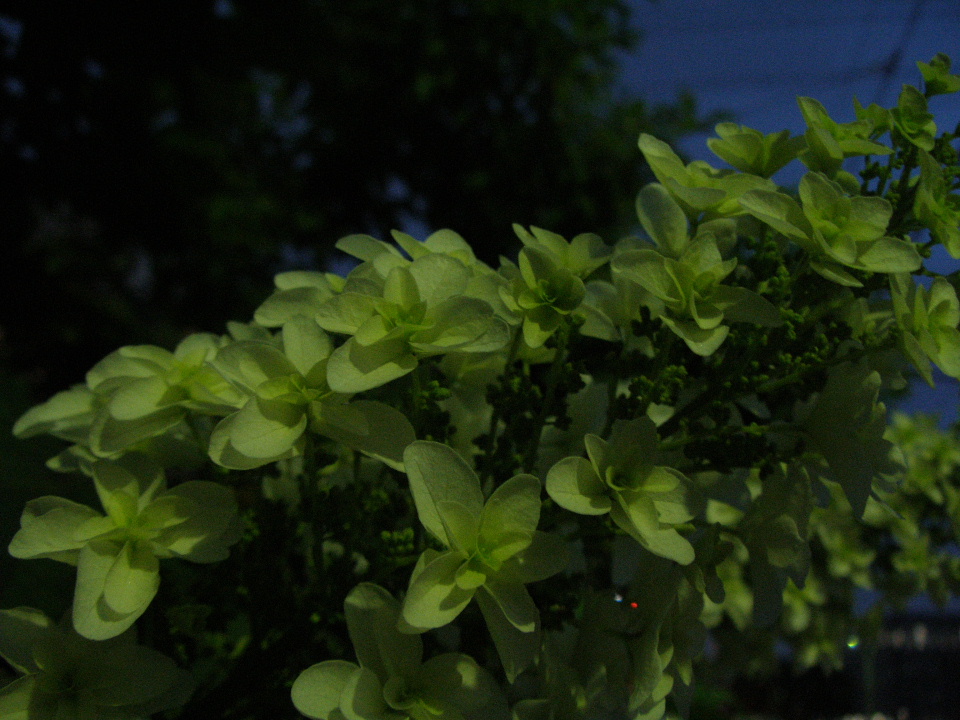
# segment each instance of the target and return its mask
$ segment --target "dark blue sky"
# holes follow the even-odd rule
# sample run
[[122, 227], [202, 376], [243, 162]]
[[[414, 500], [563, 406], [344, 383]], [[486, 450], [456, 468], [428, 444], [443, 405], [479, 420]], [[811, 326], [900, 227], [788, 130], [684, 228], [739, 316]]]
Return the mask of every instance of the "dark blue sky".
[[[644, 36], [638, 52], [623, 58], [622, 93], [656, 103], [673, 101], [681, 90], [692, 90], [704, 114], [716, 110], [732, 110], [735, 121], [768, 133], [788, 128], [793, 134], [803, 133], [804, 124], [795, 98], [808, 95], [820, 101], [837, 122], [854, 120], [853, 97], [866, 106], [873, 101], [888, 107], [896, 103], [902, 84], [920, 85], [916, 61], [927, 62], [939, 51], [952, 57], [955, 72], [960, 71], [960, 0], [823, 0], [764, 2], [749, 0], [633, 0], [636, 24]], [[909, 411], [921, 410], [940, 413], [944, 425], [956, 417], [960, 398], [960, 384], [940, 375], [935, 390], [920, 381], [903, 407]], [[942, 129], [953, 129], [960, 120], [960, 95], [932, 98], [931, 107]], [[724, 166], [705, 146], [706, 134], [687, 138], [681, 146], [687, 156]], [[960, 263], [943, 252], [931, 257], [932, 267], [943, 274], [960, 269]], [[795, 184], [805, 169], [797, 163], [774, 178], [781, 184]]]
[[[862, 103], [894, 104], [903, 83], [918, 84], [917, 60], [928, 61], [937, 52], [946, 52], [960, 66], [960, 2], [956, 0], [823, 0], [764, 2], [749, 0], [633, 0], [636, 24], [645, 35], [638, 52], [623, 61], [623, 88], [630, 95], [638, 94], [652, 102], [672, 100], [680, 89], [692, 90], [703, 110], [735, 109], [738, 122], [770, 132], [786, 128], [799, 133], [804, 127], [796, 101], [798, 95], [815, 97], [839, 120], [853, 119], [852, 97], [857, 96]], [[951, 129], [960, 119], [960, 99], [942, 98], [933, 108]], [[710, 157], [701, 141], [684, 144], [692, 155], [701, 146], [700, 157]]]

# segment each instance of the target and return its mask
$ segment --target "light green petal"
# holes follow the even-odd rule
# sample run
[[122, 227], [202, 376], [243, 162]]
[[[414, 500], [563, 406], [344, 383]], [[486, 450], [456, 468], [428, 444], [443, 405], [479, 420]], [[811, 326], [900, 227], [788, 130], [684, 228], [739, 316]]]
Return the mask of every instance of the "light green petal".
[[929, 291], [929, 314], [932, 325], [941, 326], [951, 329], [955, 329], [960, 321], [960, 304], [955, 291], [949, 281], [942, 277], [936, 277]]
[[557, 505], [570, 511], [584, 515], [602, 515], [610, 511], [611, 502], [606, 493], [606, 486], [600, 479], [588, 460], [581, 457], [568, 457], [560, 461], [547, 472], [547, 493]]
[[398, 258], [402, 257], [396, 248], [385, 242], [364, 234], [352, 234], [337, 240], [335, 247], [339, 250], [361, 260], [370, 262], [384, 254], [390, 254]]
[[536, 582], [552, 576], [567, 568], [570, 557], [570, 549], [567, 541], [556, 534], [535, 531], [530, 545], [507, 560], [501, 568], [501, 576], [508, 580], [523, 583]]
[[229, 437], [231, 445], [240, 453], [249, 457], [268, 459], [275, 459], [290, 451], [303, 434], [308, 422], [306, 412], [301, 408], [282, 401], [269, 401], [254, 397], [241, 410], [231, 416], [232, 421], [229, 427]]
[[451, 622], [459, 615], [474, 596], [474, 591], [461, 588], [455, 583], [456, 572], [466, 559], [461, 553], [454, 551], [439, 554], [423, 566], [421, 571], [411, 579], [409, 588], [403, 604], [402, 619], [413, 628], [422, 629], [430, 629], [440, 627]]
[[524, 318], [522, 329], [524, 341], [531, 348], [540, 348], [557, 329], [561, 322], [561, 316], [550, 307], [541, 307], [526, 314]]
[[812, 220], [819, 217], [824, 213], [831, 212], [837, 202], [845, 197], [839, 185], [833, 182], [820, 172], [809, 172], [804, 175], [799, 184], [798, 192], [805, 214]]
[[510, 624], [518, 630], [525, 633], [532, 633], [537, 629], [539, 621], [539, 615], [535, 604], [524, 584], [499, 581], [497, 577], [490, 577], [482, 587], [496, 603], [503, 615]]
[[479, 479], [473, 470], [459, 454], [448, 446], [430, 441], [418, 441], [411, 444], [404, 453], [404, 464], [420, 521], [428, 531], [448, 547], [450, 543], [436, 505], [439, 500], [448, 500], [460, 503], [473, 515], [480, 516], [483, 510], [484, 501]]
[[[514, 554], [528, 545], [539, 520], [541, 505], [540, 493], [541, 489], [539, 480], [534, 475], [522, 474], [513, 477], [499, 486], [487, 500], [482, 512], [479, 531], [481, 545], [492, 555], [497, 555], [500, 560]], [[496, 550], [509, 550], [509, 554], [502, 554]]]
[[436, 253], [417, 258], [409, 267], [409, 271], [415, 280], [418, 291], [418, 299], [426, 302], [428, 306], [433, 306], [457, 296], [462, 296], [469, 282], [471, 273], [467, 267], [460, 261], [448, 255]]
[[719, 188], [686, 185], [672, 178], [666, 178], [663, 183], [675, 197], [693, 213], [700, 213], [719, 205], [727, 198], [728, 192]]
[[652, 500], [643, 493], [635, 492], [628, 492], [624, 498], [624, 493], [617, 493], [617, 501], [611, 509], [611, 518], [626, 532], [643, 545], [646, 545], [645, 537], [656, 533], [659, 528], [655, 507]]
[[636, 200], [636, 208], [639, 219], [644, 229], [666, 256], [679, 258], [689, 241], [688, 221], [686, 215], [664, 186], [654, 183], [646, 186], [640, 191]]
[[638, 146], [659, 181], [664, 184], [668, 178], [680, 181], [688, 181], [688, 173], [682, 161], [671, 148], [668, 144], [651, 135], [644, 133], [639, 136]]
[[782, 322], [779, 311], [774, 305], [756, 293], [741, 287], [724, 285], [717, 287], [710, 298], [711, 302], [723, 305], [724, 319], [729, 322], [748, 322], [765, 327], [778, 327]]
[[678, 321], [664, 316], [663, 322], [684, 341], [692, 352], [705, 357], [711, 355], [723, 342], [729, 333], [729, 327], [725, 325], [718, 326], [712, 329], [702, 329], [693, 322], [689, 321]]
[[66, 499], [52, 496], [45, 496], [28, 502], [21, 516], [21, 528], [14, 536], [9, 546], [9, 551], [12, 556], [22, 559], [48, 558], [72, 564], [76, 563], [79, 550], [86, 540], [78, 537], [79, 531], [89, 520], [103, 516], [87, 506]]
[[654, 500], [642, 493], [623, 492], [619, 497], [620, 501], [611, 511], [611, 516], [614, 521], [652, 553], [673, 560], [682, 565], [690, 564], [694, 558], [694, 550], [691, 544], [673, 528], [661, 527]]
[[668, 271], [668, 259], [651, 249], [643, 248], [622, 252], [612, 260], [611, 265], [614, 272], [637, 284], [654, 296], [669, 303], [676, 303], [683, 299], [675, 277]]
[[540, 651], [540, 629], [536, 626], [533, 632], [522, 632], [509, 622], [497, 603], [485, 588], [480, 588], [477, 592], [476, 597], [493, 640], [508, 680], [511, 684], [520, 673], [532, 664]]
[[91, 465], [91, 469], [98, 495], [105, 506], [109, 503], [108, 495], [114, 492], [123, 491], [136, 499], [138, 511], [143, 509], [158, 494], [166, 490], [165, 472], [155, 459], [143, 453], [127, 453], [117, 460], [100, 460]]
[[886, 232], [893, 210], [892, 204], [883, 198], [871, 196], [867, 197], [856, 197], [850, 198], [850, 213], [843, 225], [843, 232], [850, 236], [857, 241], [870, 241], [880, 238]]
[[298, 286], [279, 290], [265, 300], [256, 310], [254, 314], [254, 319], [257, 323], [266, 327], [279, 327], [294, 317], [299, 315], [309, 318], [314, 317], [322, 303], [332, 297], [330, 290], [317, 287]]
[[862, 287], [862, 283], [837, 264], [830, 262], [823, 262], [815, 260], [810, 260], [810, 267], [821, 276], [830, 281], [845, 287]]
[[301, 672], [295, 680], [291, 689], [291, 698], [294, 705], [300, 713], [314, 720], [337, 720], [339, 711], [340, 699], [344, 688], [352, 675], [361, 669], [355, 663], [339, 660], [329, 660], [314, 665]]
[[[318, 429], [322, 433], [348, 446], [383, 462], [392, 468], [403, 471], [404, 450], [416, 439], [414, 429], [404, 414], [391, 407], [375, 401], [355, 400], [345, 407], [351, 411], [350, 415], [342, 414], [328, 420], [329, 416], [325, 411], [323, 416], [325, 421], [321, 422]], [[356, 423], [348, 420], [357, 415], [363, 420], [362, 426], [357, 427]], [[331, 406], [324, 405], [325, 409]]]
[[512, 227], [520, 240], [528, 247], [538, 247], [551, 253], [560, 262], [565, 264], [569, 253], [569, 246], [567, 242], [561, 235], [545, 229], [532, 226], [529, 231], [518, 224], [514, 223]]
[[171, 388], [161, 377], [153, 377], [132, 379], [125, 382], [113, 393], [107, 406], [110, 414], [114, 419], [123, 421], [136, 420], [162, 409], [170, 404]]
[[450, 540], [450, 548], [461, 552], [468, 556], [477, 549], [480, 524], [480, 518], [461, 503], [456, 501], [441, 499], [435, 503], [444, 527], [445, 535]]
[[657, 511], [660, 524], [677, 525], [688, 522], [694, 517], [691, 511], [686, 478], [677, 471], [667, 467], [656, 467], [651, 475], [659, 475], [662, 484], [671, 484], [670, 490], [654, 492], [645, 484], [644, 490], [650, 493]]
[[422, 299], [415, 278], [408, 267], [398, 266], [391, 269], [386, 277], [383, 293], [383, 298], [387, 301], [405, 309], [410, 308], [420, 303]]
[[332, 351], [333, 345], [328, 335], [311, 319], [301, 315], [291, 319], [284, 324], [282, 332], [283, 352], [303, 377], [309, 375], [311, 370], [320, 362], [327, 359]]
[[[458, 297], [442, 301], [428, 310], [425, 320], [431, 327], [414, 333], [410, 339], [411, 346], [421, 354], [429, 354], [449, 352], [453, 349], [479, 351], [490, 351], [500, 349], [508, 338], [507, 326], [495, 316], [492, 307], [484, 301], [474, 298]], [[499, 345], [489, 346], [493, 337], [486, 337], [495, 326], [503, 326], [496, 337], [501, 341]], [[482, 340], [478, 348], [473, 348], [474, 344]]]
[[419, 635], [398, 632], [397, 625], [401, 610], [400, 605], [384, 588], [371, 583], [361, 583], [351, 590], [344, 602], [344, 609], [350, 637], [360, 665], [371, 670], [385, 683], [390, 676], [411, 676], [420, 665], [423, 653], [422, 641]]
[[213, 362], [214, 367], [226, 378], [242, 387], [250, 394], [254, 393], [259, 386], [272, 378], [286, 376], [296, 372], [296, 368], [290, 360], [286, 358], [282, 351], [271, 343], [256, 341], [241, 341], [228, 345], [220, 350]]
[[244, 470], [256, 468], [278, 460], [299, 455], [302, 451], [304, 440], [302, 436], [287, 452], [278, 457], [265, 458], [248, 456], [238, 451], [231, 442], [232, 429], [238, 413], [234, 414], [225, 418], [215, 427], [210, 439], [209, 456], [216, 463], [226, 468]]
[[417, 685], [424, 688], [429, 697], [438, 699], [457, 709], [467, 717], [479, 720], [506, 720], [508, 714], [505, 701], [494, 678], [470, 657], [461, 653], [445, 653], [434, 657], [424, 663], [418, 674]]
[[73, 626], [79, 634], [91, 640], [103, 640], [117, 636], [133, 625], [139, 615], [119, 613], [107, 606], [103, 599], [103, 590], [108, 575], [123, 547], [111, 542], [95, 541], [83, 546], [79, 557], [73, 607]]
[[95, 394], [83, 385], [77, 385], [70, 389], [56, 394], [46, 401], [27, 410], [16, 422], [13, 427], [13, 434], [19, 438], [28, 438], [44, 433], [56, 434], [65, 430], [77, 427], [88, 428], [93, 418]]
[[937, 341], [938, 351], [933, 359], [943, 373], [951, 377], [960, 378], [960, 333], [954, 328], [947, 328], [937, 333]]
[[484, 584], [490, 572], [489, 567], [484, 563], [475, 561], [465, 563], [458, 568], [455, 578], [456, 583], [461, 589], [472, 591]]
[[32, 702], [38, 679], [38, 675], [28, 675], [17, 679], [0, 689], [0, 717], [4, 720], [32, 720], [36, 716], [37, 704]]
[[586, 278], [598, 268], [607, 263], [612, 253], [612, 248], [606, 245], [600, 236], [593, 233], [581, 233], [571, 239], [567, 256], [566, 267], [580, 278]]
[[29, 674], [38, 670], [34, 657], [34, 649], [41, 640], [48, 635], [54, 624], [42, 611], [26, 607], [19, 607], [11, 609], [0, 610], [0, 655], [20, 673]]
[[319, 308], [315, 316], [317, 323], [324, 329], [330, 332], [352, 335], [372, 316], [376, 314], [378, 298], [369, 295], [353, 292], [344, 292], [329, 299]]
[[183, 523], [189, 514], [190, 502], [175, 495], [170, 495], [165, 493], [145, 506], [137, 518], [137, 525], [147, 531], [162, 531]]
[[403, 352], [407, 347], [405, 343], [406, 333], [405, 324], [395, 325], [388, 320], [388, 316], [393, 317], [401, 312], [398, 307], [385, 301], [381, 301], [380, 314], [373, 315], [363, 322], [350, 340], [363, 347], [378, 345], [382, 347], [394, 347], [397, 353]]
[[339, 710], [347, 720], [406, 720], [406, 715], [392, 712], [385, 702], [383, 685], [372, 671], [361, 668], [349, 676], [341, 694]]
[[129, 378], [144, 378], [161, 374], [173, 367], [174, 357], [172, 353], [164, 349], [150, 345], [140, 345], [138, 346], [125, 346], [115, 351], [96, 364], [86, 375], [86, 381], [89, 389], [99, 392], [109, 392], [113, 390], [117, 381]]
[[[182, 501], [176, 506], [187, 508], [189, 512], [180, 523], [172, 524], [154, 539], [154, 543], [172, 553], [191, 561], [205, 563], [223, 560], [229, 555], [228, 547], [240, 540], [241, 526], [236, 498], [232, 488], [217, 483], [205, 481], [188, 481], [174, 487], [158, 499], [157, 504], [163, 499], [172, 498]], [[144, 514], [148, 520], [152, 506]]]
[[110, 608], [121, 614], [141, 614], [151, 602], [157, 591], [160, 582], [158, 561], [146, 544], [141, 543], [127, 542], [121, 551], [104, 579], [103, 599]]
[[917, 270], [921, 267], [922, 261], [915, 244], [907, 240], [890, 237], [881, 237], [870, 244], [869, 248], [857, 256], [857, 265], [869, 271], [889, 273], [902, 272], [912, 272]]
[[[422, 244], [426, 248], [433, 252], [447, 254], [461, 259], [476, 260], [473, 251], [467, 242], [459, 233], [447, 228], [441, 228], [428, 236]], [[403, 233], [391, 232], [393, 236], [402, 247], [416, 260], [415, 254], [410, 249], [410, 245], [400, 241]]]
[[739, 202], [743, 209], [752, 215], [787, 237], [796, 240], [805, 247], [809, 247], [810, 243], [808, 239], [812, 236], [812, 228], [799, 204], [792, 198], [786, 194], [763, 190], [752, 190], [741, 196]]
[[91, 427], [90, 434], [90, 447], [96, 453], [102, 455], [112, 455], [148, 439], [161, 435], [177, 425], [186, 415], [185, 410], [177, 406], [167, 406], [149, 415], [133, 420], [117, 420], [104, 410], [100, 412]]
[[411, 372], [418, 364], [416, 357], [407, 350], [407, 344], [401, 338], [387, 337], [381, 342], [377, 342], [370, 345], [362, 345], [352, 338], [333, 352], [327, 365], [328, 383], [330, 388], [336, 392], [347, 393], [355, 393], [376, 388]]

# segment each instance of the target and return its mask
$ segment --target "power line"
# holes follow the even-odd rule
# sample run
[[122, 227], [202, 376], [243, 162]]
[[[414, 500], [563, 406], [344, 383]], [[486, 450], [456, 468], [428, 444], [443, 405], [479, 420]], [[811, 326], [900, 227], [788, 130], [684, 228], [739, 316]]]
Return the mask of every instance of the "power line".
[[732, 89], [748, 86], [774, 86], [790, 84], [795, 85], [799, 82], [826, 82], [834, 84], [845, 84], [865, 80], [885, 70], [888, 59], [879, 61], [858, 67], [811, 72], [807, 69], [788, 71], [773, 71], [747, 75], [719, 74], [708, 76], [700, 76], [695, 79], [695, 85], [701, 85], [712, 89]]
[[881, 104], [902, 63], [904, 53], [907, 45], [915, 29], [921, 15], [923, 7], [927, 0], [914, 0], [910, 13], [904, 25], [899, 41], [882, 65], [881, 70], [881, 78], [874, 97], [874, 103]]
[[[780, 18], [762, 21], [744, 22], [737, 20], [726, 23], [713, 23], [699, 24], [687, 23], [658, 26], [646, 16], [643, 20], [638, 20], [638, 27], [650, 37], [662, 38], [667, 37], [727, 33], [744, 33], [754, 31], [806, 28], [825, 26], [833, 27], [840, 24], [878, 25], [898, 22], [902, 16], [901, 13], [878, 15], [866, 22], [863, 13], [814, 18], [808, 17], [798, 17], [786, 20]], [[922, 4], [929, 0], [923, 0]], [[870, 9], [876, 9], [875, 5]]]

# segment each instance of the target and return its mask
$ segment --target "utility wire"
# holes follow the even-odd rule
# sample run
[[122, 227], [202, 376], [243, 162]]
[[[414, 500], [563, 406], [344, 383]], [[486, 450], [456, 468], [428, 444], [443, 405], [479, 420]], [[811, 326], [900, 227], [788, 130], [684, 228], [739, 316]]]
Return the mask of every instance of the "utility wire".
[[881, 104], [891, 85], [902, 63], [905, 50], [908, 43], [915, 30], [925, 4], [927, 0], [914, 0], [910, 14], [904, 24], [900, 39], [897, 44], [881, 66], [881, 77], [874, 98], [874, 103]]
[[[817, 27], [823, 26], [834, 27], [839, 24], [851, 25], [888, 24], [898, 20], [902, 14], [893, 14], [875, 15], [867, 21], [862, 13], [823, 17], [809, 17], [801, 16], [789, 19], [775, 18], [750, 22], [735, 20], [731, 22], [698, 24], [691, 23], [658, 25], [650, 19], [650, 15], [638, 16], [638, 27], [651, 37], [668, 37], [724, 33], [745, 33], [749, 31], [760, 31]], [[870, 4], [871, 10], [877, 10], [876, 5]], [[928, 0], [935, 3], [939, 0]], [[952, 3], [956, 0], [945, 0]], [[925, 5], [927, 0], [920, 3]]]

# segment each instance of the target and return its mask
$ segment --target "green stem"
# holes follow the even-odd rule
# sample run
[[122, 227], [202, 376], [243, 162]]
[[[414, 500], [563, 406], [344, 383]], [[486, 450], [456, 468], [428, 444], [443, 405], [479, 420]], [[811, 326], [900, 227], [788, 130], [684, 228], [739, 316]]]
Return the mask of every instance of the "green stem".
[[537, 454], [544, 426], [549, 413], [549, 409], [554, 401], [561, 369], [567, 358], [567, 347], [570, 335], [570, 322], [565, 320], [561, 325], [556, 334], [557, 340], [557, 348], [546, 378], [546, 387], [541, 404], [534, 422], [531, 440], [522, 466], [525, 472], [531, 472], [536, 464]]
[[315, 529], [316, 523], [319, 516], [319, 500], [317, 486], [316, 447], [313, 438], [308, 434], [305, 441], [303, 460], [303, 466], [300, 479], [300, 491], [304, 522], [302, 528], [304, 564], [304, 570], [309, 586], [313, 587], [318, 583], [320, 574], [317, 566], [316, 549], [317, 541]]
[[[663, 371], [669, 364], [672, 349], [677, 339], [676, 334], [665, 325], [661, 325], [656, 334], [654, 346], [662, 349], [656, 355], [656, 362], [650, 374], [653, 378], [651, 386], [640, 401], [640, 408], [636, 415], [638, 417], [645, 415], [655, 394], [661, 388]], [[609, 438], [614, 422], [618, 419], [613, 412], [613, 406], [616, 395], [617, 384], [620, 378], [618, 373], [611, 381], [608, 397], [607, 416], [605, 424], [599, 435], [603, 438]]]
[[900, 177], [897, 184], [897, 204], [888, 225], [888, 234], [899, 235], [896, 230], [913, 206], [913, 199], [917, 187], [910, 188], [910, 176], [913, 170], [917, 167], [916, 163], [918, 154], [918, 148], [912, 144], [904, 156], [904, 162]]
[[421, 438], [422, 434], [421, 419], [423, 414], [421, 411], [423, 404], [422, 392], [424, 381], [425, 364], [421, 361], [416, 366], [411, 374], [410, 407], [410, 421], [415, 430], [416, 436]]
[[608, 384], [607, 401], [607, 415], [605, 424], [601, 432], [601, 437], [605, 438], [609, 437], [614, 419], [613, 407], [616, 400], [618, 386], [620, 379], [620, 373], [613, 373]]
[[846, 362], [855, 362], [872, 354], [885, 352], [895, 346], [896, 340], [892, 337], [879, 345], [861, 350], [857, 352], [831, 358], [818, 365], [807, 367], [780, 378], [774, 379], [760, 385], [757, 389], [757, 394], [768, 393], [799, 381], [810, 373], [828, 369]]
[[[488, 429], [488, 435], [490, 439], [490, 461], [496, 455], [497, 443], [496, 437], [501, 417], [501, 404], [493, 403], [490, 421]], [[522, 341], [522, 326], [517, 326], [514, 336], [509, 349], [503, 372], [503, 378], [508, 374], [519, 352], [520, 344]], [[483, 473], [481, 480], [486, 495], [488, 489], [487, 487], [492, 478], [489, 471]]]

